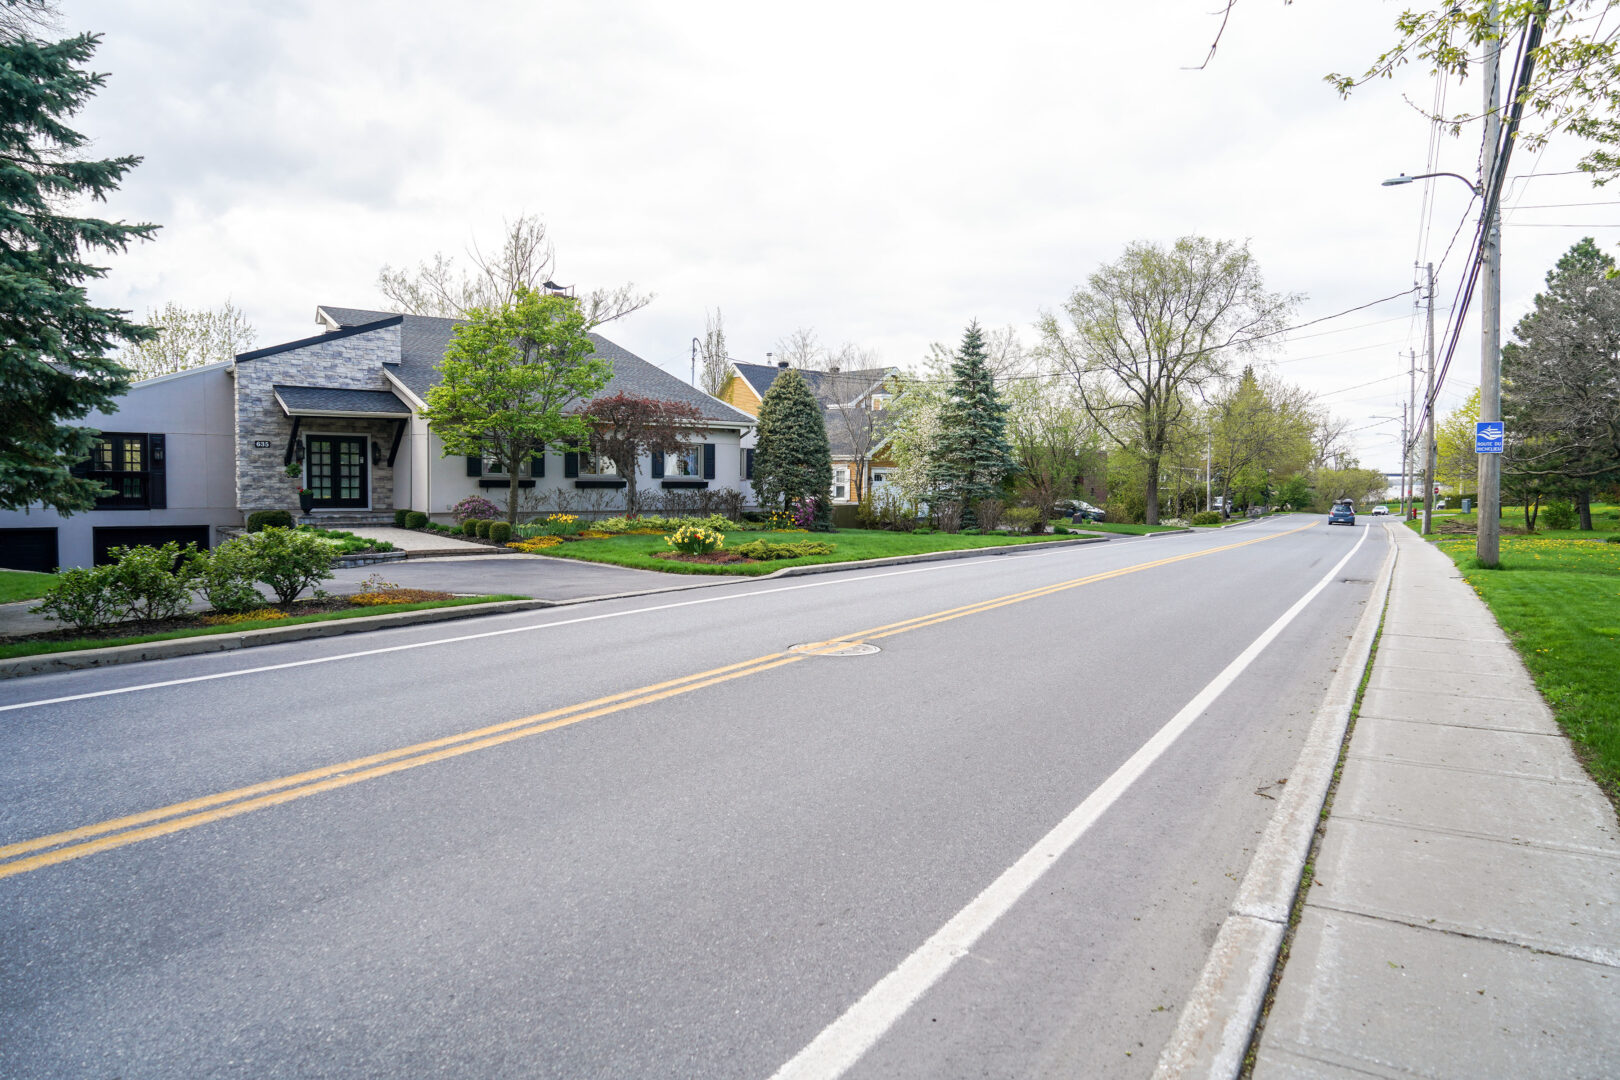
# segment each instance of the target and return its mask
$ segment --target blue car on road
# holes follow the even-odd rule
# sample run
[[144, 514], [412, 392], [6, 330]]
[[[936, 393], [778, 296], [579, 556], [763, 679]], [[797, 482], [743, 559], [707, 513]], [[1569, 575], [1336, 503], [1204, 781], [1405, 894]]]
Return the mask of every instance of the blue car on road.
[[1353, 504], [1348, 500], [1340, 500], [1332, 506], [1329, 517], [1329, 524], [1338, 524], [1355, 525], [1355, 514]]

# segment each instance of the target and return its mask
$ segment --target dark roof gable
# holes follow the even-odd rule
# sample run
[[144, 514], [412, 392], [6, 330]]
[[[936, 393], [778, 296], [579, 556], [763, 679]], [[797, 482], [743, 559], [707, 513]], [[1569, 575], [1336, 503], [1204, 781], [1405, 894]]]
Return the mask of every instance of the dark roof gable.
[[[829, 372], [809, 369], [796, 369], [814, 396], [823, 403], [842, 404], [856, 400], [868, 393], [897, 372], [892, 368], [875, 368], [836, 372]], [[777, 365], [762, 365], [733, 362], [734, 368], [762, 400], [778, 376], [787, 369]]]
[[[343, 328], [332, 333], [358, 332], [360, 328], [370, 328], [377, 319], [403, 319], [401, 330], [401, 362], [390, 371], [416, 398], [425, 400], [428, 390], [439, 382], [438, 368], [458, 320], [410, 315], [401, 316], [367, 310], [320, 305], [318, 314]], [[706, 421], [732, 426], [753, 426], [752, 417], [712, 397], [596, 333], [590, 333], [596, 355], [613, 362], [614, 376], [598, 396], [610, 396], [619, 393], [681, 402], [695, 406]]]

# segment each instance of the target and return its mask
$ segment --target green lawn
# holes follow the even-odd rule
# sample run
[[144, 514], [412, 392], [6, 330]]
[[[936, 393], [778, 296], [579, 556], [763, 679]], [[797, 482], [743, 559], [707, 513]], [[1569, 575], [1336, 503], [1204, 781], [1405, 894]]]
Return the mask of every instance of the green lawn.
[[36, 599], [47, 593], [57, 580], [55, 575], [11, 570], [0, 570], [0, 603], [8, 603]]
[[681, 574], [764, 575], [789, 566], [847, 562], [941, 551], [961, 550], [1079, 538], [1096, 534], [1092, 531], [1040, 536], [933, 534], [920, 535], [878, 530], [842, 530], [834, 533], [774, 532], [741, 532], [727, 536], [728, 547], [760, 539], [778, 542], [793, 542], [810, 539], [834, 543], [836, 551], [827, 555], [734, 564], [700, 564], [653, 558], [654, 554], [671, 550], [660, 535], [636, 535], [574, 541], [541, 550], [542, 555]]
[[[1536, 536], [1552, 538], [1606, 538], [1620, 532], [1620, 506], [1608, 505], [1593, 505], [1592, 510], [1594, 530], [1554, 530], [1547, 528], [1545, 515], [1538, 516]], [[1524, 519], [1522, 506], [1505, 506], [1499, 521], [1503, 535], [1524, 533]], [[1451, 510], [1434, 512], [1436, 535], [1442, 535], [1441, 519], [1465, 525], [1471, 530], [1477, 527], [1478, 515], [1472, 510], [1467, 514]], [[1406, 521], [1407, 526], [1417, 532], [1421, 522], [1421, 508], [1418, 521]]]
[[446, 601], [434, 601], [365, 607], [271, 620], [261, 620], [218, 626], [181, 629], [145, 635], [114, 638], [87, 638], [68, 640], [14, 642], [0, 646], [0, 659], [152, 642], [337, 620], [399, 612], [460, 606], [528, 598], [503, 594], [458, 598]]
[[1599, 783], [1614, 797], [1620, 798], [1620, 545], [1579, 539], [1503, 536], [1500, 569], [1483, 570], [1474, 557], [1472, 539], [1440, 541], [1436, 546], [1451, 556], [1513, 640], [1537, 684]]

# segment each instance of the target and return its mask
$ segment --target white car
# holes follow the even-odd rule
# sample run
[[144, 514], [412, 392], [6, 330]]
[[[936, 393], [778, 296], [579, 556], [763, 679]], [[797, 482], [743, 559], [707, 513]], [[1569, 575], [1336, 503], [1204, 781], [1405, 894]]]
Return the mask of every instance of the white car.
[[1371, 511], [1372, 516], [1387, 516], [1389, 512], [1387, 506], [1383, 505], [1377, 505]]

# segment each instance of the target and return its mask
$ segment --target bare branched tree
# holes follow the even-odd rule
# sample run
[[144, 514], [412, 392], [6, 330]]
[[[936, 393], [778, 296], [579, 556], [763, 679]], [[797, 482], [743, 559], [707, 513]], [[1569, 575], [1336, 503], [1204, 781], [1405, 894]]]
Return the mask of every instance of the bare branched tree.
[[1064, 307], [1071, 326], [1065, 328], [1051, 312], [1040, 320], [1044, 352], [1068, 371], [1094, 424], [1118, 446], [1140, 457], [1145, 465], [1145, 511], [1148, 524], [1159, 523], [1158, 485], [1161, 461], [1185, 419], [1188, 404], [1225, 379], [1231, 359], [1256, 350], [1262, 341], [1279, 333], [1298, 297], [1266, 291], [1258, 265], [1245, 244], [1188, 236], [1167, 249], [1151, 243], [1131, 243], [1121, 258], [1092, 274], [1086, 288], [1076, 290]]
[[[475, 242], [465, 254], [473, 269], [460, 268], [454, 257], [438, 252], [412, 270], [383, 266], [377, 281], [378, 288], [396, 310], [409, 314], [446, 318], [464, 318], [471, 309], [497, 310], [513, 304], [520, 286], [541, 293], [554, 291], [555, 253], [545, 225], [537, 216], [526, 214], [506, 223], [501, 248], [487, 255]], [[599, 288], [578, 296], [589, 329], [631, 314], [652, 302], [653, 294], [639, 292], [632, 283], [612, 287]]]
[[889, 389], [890, 373], [877, 374], [876, 354], [870, 350], [857, 350], [852, 346], [845, 346], [845, 358], [857, 357], [862, 367], [823, 374], [818, 381], [818, 394], [823, 404], [825, 425], [836, 457], [850, 463], [850, 498], [858, 503], [865, 494], [867, 471], [874, 451], [886, 437], [893, 416], [883, 406], [879, 396]]
[[701, 389], [712, 396], [718, 396], [724, 388], [729, 372], [729, 360], [721, 311], [717, 308], [712, 315], [707, 316], [705, 334], [701, 342], [702, 368]]
[[799, 327], [775, 344], [774, 359], [779, 362], [785, 361], [792, 367], [802, 370], [823, 370], [829, 365], [828, 352], [821, 344], [816, 331], [808, 327]]
[[144, 321], [158, 331], [156, 337], [128, 345], [119, 353], [118, 362], [144, 379], [231, 359], [238, 353], [251, 349], [257, 338], [256, 331], [243, 312], [228, 300], [216, 309], [187, 309], [170, 301], [159, 311], [149, 311]]
[[5, 0], [0, 6], [0, 37], [14, 40], [26, 37], [32, 37], [41, 32], [54, 31], [59, 23], [59, 14], [54, 3], [49, 0]]

